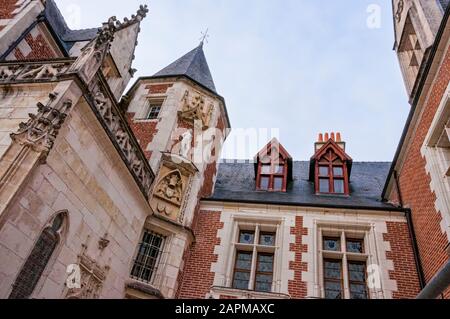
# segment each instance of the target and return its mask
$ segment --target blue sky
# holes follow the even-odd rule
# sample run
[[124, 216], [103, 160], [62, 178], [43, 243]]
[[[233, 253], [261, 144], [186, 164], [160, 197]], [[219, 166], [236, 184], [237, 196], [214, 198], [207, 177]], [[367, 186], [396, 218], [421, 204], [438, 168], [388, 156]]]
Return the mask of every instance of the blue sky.
[[[134, 68], [138, 69], [137, 76], [152, 75], [199, 44], [202, 31], [209, 27], [210, 38], [204, 49], [218, 92], [225, 97], [233, 129], [262, 128], [279, 129], [279, 140], [296, 160], [308, 160], [313, 152], [313, 144], [319, 132], [341, 131], [347, 146], [347, 152], [355, 161], [392, 161], [409, 109], [407, 98], [393, 46], [392, 8], [390, 0], [282, 0], [154, 0], [149, 2], [150, 14], [142, 23]], [[122, 18], [134, 13], [143, 0], [117, 0], [103, 1], [81, 0], [55, 0], [71, 27], [95, 27], [112, 15]], [[234, 152], [233, 135], [225, 146], [225, 156], [229, 158], [250, 157], [269, 140], [264, 136], [245, 154]], [[367, 10], [374, 7], [379, 9], [379, 27], [369, 28], [367, 22], [372, 13]]]

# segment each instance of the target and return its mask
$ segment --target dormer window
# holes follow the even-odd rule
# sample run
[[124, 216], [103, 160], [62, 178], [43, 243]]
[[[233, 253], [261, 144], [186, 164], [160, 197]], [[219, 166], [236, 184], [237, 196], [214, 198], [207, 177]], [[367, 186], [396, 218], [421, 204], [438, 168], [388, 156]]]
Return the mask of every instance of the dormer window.
[[292, 159], [285, 149], [280, 145], [278, 141], [274, 139], [262, 150], [258, 154], [256, 160], [256, 190], [276, 192], [286, 192], [289, 178], [292, 174]]
[[326, 194], [349, 195], [349, 174], [352, 160], [345, 152], [345, 145], [342, 141], [339, 132], [336, 137], [333, 132], [331, 135], [325, 134], [325, 141], [322, 134], [319, 135], [319, 140], [316, 144], [316, 153], [311, 160], [311, 165], [310, 180], [315, 182], [315, 194]]
[[259, 188], [260, 190], [275, 191], [286, 191], [286, 183], [287, 163], [276, 163], [264, 164], [260, 163], [260, 169]]
[[343, 163], [333, 151], [329, 150], [326, 155], [322, 158], [318, 164], [318, 168], [319, 174], [318, 173], [319, 185], [319, 192], [324, 193], [345, 194], [345, 187], [344, 168]]

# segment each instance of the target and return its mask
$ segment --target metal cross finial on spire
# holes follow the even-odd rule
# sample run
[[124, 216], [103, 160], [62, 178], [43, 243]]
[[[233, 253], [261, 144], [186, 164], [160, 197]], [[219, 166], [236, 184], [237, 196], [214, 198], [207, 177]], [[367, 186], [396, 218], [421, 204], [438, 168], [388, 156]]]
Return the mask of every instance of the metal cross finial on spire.
[[205, 32], [201, 32], [202, 38], [201, 36], [200, 42], [201, 40], [200, 44], [203, 45], [206, 40], [206, 43], [208, 43], [209, 33], [208, 35], [209, 28], [207, 28]]

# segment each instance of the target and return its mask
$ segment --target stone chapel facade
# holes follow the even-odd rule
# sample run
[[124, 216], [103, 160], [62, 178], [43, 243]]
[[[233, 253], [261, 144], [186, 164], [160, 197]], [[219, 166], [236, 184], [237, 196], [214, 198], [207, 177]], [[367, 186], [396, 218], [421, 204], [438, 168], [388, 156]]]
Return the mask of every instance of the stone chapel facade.
[[203, 43], [154, 75], [137, 79], [128, 91], [124, 92], [135, 73], [132, 64], [141, 22], [149, 12], [146, 6], [141, 6], [131, 18], [120, 21], [113, 16], [98, 29], [70, 30], [53, 0], [8, 0], [1, 4], [0, 15], [0, 298], [116, 298], [150, 299], [195, 298], [323, 298], [368, 299], [415, 298], [448, 261], [449, 226], [448, 141], [448, 85], [450, 74], [446, 60], [449, 38], [447, 1], [394, 0], [396, 48], [412, 104], [412, 113], [393, 163], [366, 163], [353, 161], [340, 133], [322, 133], [311, 148], [311, 160], [302, 162], [294, 160], [278, 140], [271, 140], [251, 161], [219, 163], [221, 148], [231, 127], [224, 98], [218, 94], [203, 50]]

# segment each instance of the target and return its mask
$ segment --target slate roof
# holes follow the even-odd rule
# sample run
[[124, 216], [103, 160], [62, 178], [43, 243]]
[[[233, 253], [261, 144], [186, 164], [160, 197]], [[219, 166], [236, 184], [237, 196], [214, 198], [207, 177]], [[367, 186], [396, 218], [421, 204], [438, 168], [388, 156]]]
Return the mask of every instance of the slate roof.
[[289, 185], [286, 193], [257, 191], [255, 185], [255, 175], [254, 164], [248, 161], [231, 163], [227, 161], [220, 164], [214, 193], [211, 197], [204, 200], [235, 202], [240, 202], [270, 204], [321, 207], [336, 207], [363, 208], [381, 210], [399, 210], [393, 206], [381, 201], [381, 195], [383, 186], [390, 168], [390, 163], [384, 162], [354, 162], [350, 179], [351, 196], [316, 195], [314, 191], [314, 183], [309, 181], [309, 162], [303, 161], [297, 161], [293, 163], [293, 171], [294, 181]]
[[56, 4], [53, 0], [46, 0], [46, 7], [44, 13], [46, 19], [67, 51], [69, 51], [75, 42], [82, 41], [89, 41], [93, 39], [97, 34], [98, 28], [85, 29], [79, 30], [71, 30], [67, 25], [64, 18], [61, 13]]
[[203, 50], [203, 42], [200, 45], [177, 60], [171, 64], [160, 71], [153, 75], [153, 77], [184, 76], [186, 76], [202, 85], [217, 94], [214, 82]]

